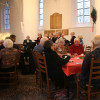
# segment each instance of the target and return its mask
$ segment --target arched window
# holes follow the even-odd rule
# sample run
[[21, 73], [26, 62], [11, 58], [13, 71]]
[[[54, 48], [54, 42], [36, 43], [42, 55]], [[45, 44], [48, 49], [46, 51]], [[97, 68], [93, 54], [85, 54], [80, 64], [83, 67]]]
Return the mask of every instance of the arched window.
[[10, 9], [8, 1], [7, 0], [6, 5], [4, 9], [4, 21], [5, 29], [10, 29]]
[[43, 0], [39, 0], [39, 26], [43, 26]]
[[77, 23], [89, 23], [90, 21], [90, 0], [77, 0]]

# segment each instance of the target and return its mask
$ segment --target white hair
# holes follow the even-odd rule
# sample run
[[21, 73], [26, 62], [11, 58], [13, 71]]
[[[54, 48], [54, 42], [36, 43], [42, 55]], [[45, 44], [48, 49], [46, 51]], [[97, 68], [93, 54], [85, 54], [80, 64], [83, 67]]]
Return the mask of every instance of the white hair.
[[43, 37], [42, 39], [41, 37], [40, 44], [43, 45], [44, 45], [44, 42], [49, 39], [47, 37]]
[[77, 41], [79, 42], [79, 40], [80, 39], [76, 38], [75, 37], [74, 42]]
[[92, 41], [95, 45], [100, 45], [100, 35], [95, 35]]
[[6, 39], [3, 44], [5, 48], [12, 48], [13, 47], [13, 43], [11, 39]]
[[62, 44], [61, 43], [65, 44], [65, 42], [63, 38], [61, 37], [58, 39], [57, 39], [55, 43], [58, 45]]

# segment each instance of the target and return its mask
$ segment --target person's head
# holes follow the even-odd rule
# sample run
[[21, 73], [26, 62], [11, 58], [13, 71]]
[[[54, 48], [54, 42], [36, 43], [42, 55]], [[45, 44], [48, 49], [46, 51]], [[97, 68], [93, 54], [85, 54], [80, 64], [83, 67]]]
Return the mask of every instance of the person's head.
[[27, 36], [26, 39], [29, 40], [30, 38], [30, 36]]
[[48, 41], [45, 41], [44, 45], [44, 49], [47, 50], [53, 50], [54, 51], [55, 50], [55, 46], [53, 42], [50, 40], [46, 40]]
[[61, 37], [64, 38], [64, 33], [63, 34], [62, 32]]
[[100, 35], [95, 35], [92, 41], [93, 45], [93, 48], [100, 46]]
[[57, 32], [53, 33], [53, 35], [56, 39], [57, 37], [57, 33], [55, 33]]
[[58, 42], [59, 43], [57, 43], [59, 48], [63, 48], [65, 43], [64, 39], [62, 38], [60, 38]]
[[58, 38], [60, 38], [62, 33], [60, 32], [58, 32], [57, 35]]
[[14, 42], [16, 41], [16, 35], [10, 35], [10, 39]]
[[41, 38], [42, 38], [42, 34], [40, 33], [38, 33], [38, 37]]
[[5, 48], [13, 48], [13, 43], [11, 39], [6, 39], [3, 44]]
[[74, 45], [77, 46], [79, 45], [79, 40], [80, 39], [76, 38], [74, 40]]
[[49, 37], [52, 38], [53, 37], [53, 33], [49, 33]]
[[45, 36], [43, 37], [47, 37], [48, 39], [48, 34], [47, 33], [43, 35]]
[[70, 33], [71, 37], [75, 35], [75, 32], [72, 32]]
[[45, 41], [49, 39], [47, 37], [43, 37], [44, 38], [41, 38], [40, 43], [43, 47]]
[[81, 35], [78, 36], [79, 39], [83, 39], [83, 36]]

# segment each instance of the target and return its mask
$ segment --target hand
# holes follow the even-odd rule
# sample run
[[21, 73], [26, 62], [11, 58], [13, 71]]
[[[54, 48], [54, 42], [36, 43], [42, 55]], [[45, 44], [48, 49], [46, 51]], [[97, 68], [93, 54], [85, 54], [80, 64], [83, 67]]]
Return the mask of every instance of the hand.
[[75, 52], [74, 56], [78, 56], [77, 52], [76, 54]]
[[71, 57], [71, 54], [69, 53], [66, 54]]

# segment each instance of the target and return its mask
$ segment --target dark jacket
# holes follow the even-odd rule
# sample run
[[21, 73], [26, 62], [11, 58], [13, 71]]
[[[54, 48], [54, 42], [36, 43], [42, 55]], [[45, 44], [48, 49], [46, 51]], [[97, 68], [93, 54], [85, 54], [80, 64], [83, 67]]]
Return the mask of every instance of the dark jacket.
[[[96, 59], [100, 57], [100, 48], [96, 48], [95, 50], [87, 54], [84, 59], [82, 66], [81, 74], [80, 75], [80, 80], [83, 86], [84, 86], [88, 83], [89, 79], [90, 68], [91, 62], [91, 58], [93, 54], [95, 58]], [[94, 85], [100, 84], [100, 79], [99, 82], [96, 80], [95, 80], [91, 83]], [[100, 64], [99, 65], [100, 67]]]
[[70, 45], [74, 44], [74, 39], [77, 37], [73, 36], [70, 41]]
[[[24, 50], [27, 50], [29, 45], [30, 42], [31, 44], [32, 40], [31, 41], [30, 39], [28, 43], [26, 39], [23, 41]], [[26, 46], [25, 44], [26, 42]]]
[[[65, 64], [69, 61], [70, 57], [68, 55], [66, 59], [61, 58], [57, 53], [51, 50], [43, 50], [45, 51], [46, 59], [47, 64], [48, 74], [50, 78], [55, 79], [56, 76], [58, 72], [61, 72], [62, 70], [62, 66]], [[59, 73], [59, 74], [60, 74], [61, 73]]]

